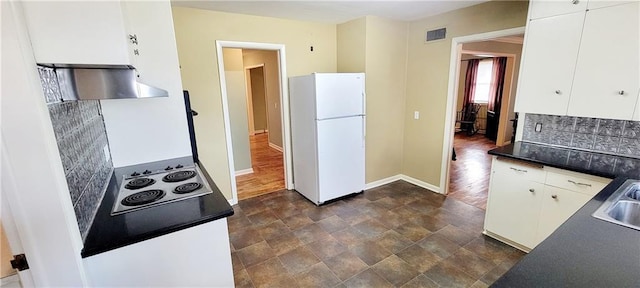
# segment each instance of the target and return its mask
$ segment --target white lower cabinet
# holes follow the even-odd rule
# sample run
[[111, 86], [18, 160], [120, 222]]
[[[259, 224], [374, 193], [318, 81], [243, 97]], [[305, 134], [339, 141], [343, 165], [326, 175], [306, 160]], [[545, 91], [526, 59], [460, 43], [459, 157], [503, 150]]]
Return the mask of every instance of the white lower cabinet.
[[533, 166], [524, 162], [510, 160], [494, 157], [493, 162], [484, 230], [485, 234], [525, 251], [531, 250], [546, 238], [604, 187], [611, 180], [603, 178], [547, 167]]

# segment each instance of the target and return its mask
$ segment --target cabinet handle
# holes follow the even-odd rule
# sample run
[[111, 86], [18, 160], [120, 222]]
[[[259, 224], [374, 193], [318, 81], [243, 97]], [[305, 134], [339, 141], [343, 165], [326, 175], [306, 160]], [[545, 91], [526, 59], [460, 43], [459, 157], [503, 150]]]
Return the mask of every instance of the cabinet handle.
[[572, 0], [572, 4], [577, 5], [579, 2], [579, 0]]
[[591, 187], [593, 185], [586, 183], [584, 183], [576, 182], [572, 180], [568, 180], [568, 182], [576, 185]]
[[625, 93], [625, 91], [623, 90], [621, 90], [617, 93], [620, 95], [624, 95]]
[[135, 34], [129, 34], [129, 39], [132, 43], [132, 44], [136, 45], [138, 44], [137, 35]]
[[535, 189], [531, 188], [530, 190], [529, 188], [529, 192], [533, 192], [531, 193], [535, 192]]
[[559, 197], [556, 195], [552, 195], [551, 198], [556, 199]]
[[512, 167], [510, 167], [510, 169], [515, 171], [518, 172], [525, 172], [526, 174], [527, 170], [519, 169]]
[[555, 94], [559, 95], [562, 94], [561, 90], [555, 90]]

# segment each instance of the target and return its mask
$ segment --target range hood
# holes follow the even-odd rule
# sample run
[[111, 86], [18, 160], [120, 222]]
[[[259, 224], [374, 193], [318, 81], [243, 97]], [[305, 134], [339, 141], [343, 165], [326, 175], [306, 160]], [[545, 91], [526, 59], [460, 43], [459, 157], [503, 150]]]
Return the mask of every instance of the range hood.
[[125, 65], [90, 65], [68, 64], [37, 64], [41, 66], [50, 68], [54, 70], [64, 100], [92, 100], [115, 99], [147, 98], [154, 97], [168, 97], [168, 92], [162, 89], [144, 84], [137, 81], [136, 71], [133, 66]]

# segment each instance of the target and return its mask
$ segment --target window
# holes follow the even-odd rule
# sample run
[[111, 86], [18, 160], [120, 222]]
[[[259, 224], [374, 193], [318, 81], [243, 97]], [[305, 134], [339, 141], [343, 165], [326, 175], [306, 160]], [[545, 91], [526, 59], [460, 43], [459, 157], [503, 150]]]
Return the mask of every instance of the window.
[[491, 84], [493, 67], [493, 59], [484, 59], [479, 62], [477, 72], [474, 96], [474, 103], [487, 103], [489, 99], [489, 96]]

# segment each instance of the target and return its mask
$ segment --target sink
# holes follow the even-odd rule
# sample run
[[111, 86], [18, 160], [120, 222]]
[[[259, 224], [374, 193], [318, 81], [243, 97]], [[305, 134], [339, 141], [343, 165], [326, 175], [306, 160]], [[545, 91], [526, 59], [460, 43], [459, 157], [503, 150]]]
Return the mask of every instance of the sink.
[[640, 180], [627, 180], [615, 191], [611, 195], [594, 213], [593, 216], [599, 219], [620, 225], [635, 229], [640, 230]]

